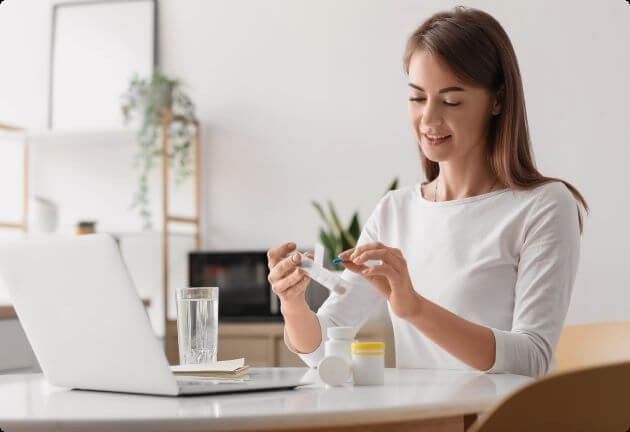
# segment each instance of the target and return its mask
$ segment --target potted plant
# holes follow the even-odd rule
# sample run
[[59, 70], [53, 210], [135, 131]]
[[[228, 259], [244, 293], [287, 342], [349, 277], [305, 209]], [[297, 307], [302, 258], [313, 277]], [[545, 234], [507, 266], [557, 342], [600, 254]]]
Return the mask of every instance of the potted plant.
[[[324, 247], [329, 258], [335, 257], [343, 251], [356, 246], [361, 230], [361, 226], [359, 222], [358, 212], [354, 213], [347, 228], [343, 228], [332, 203], [329, 200], [328, 205], [329, 214], [326, 214], [322, 206], [316, 201], [311, 202], [318, 212], [325, 226], [319, 230], [319, 238]], [[344, 270], [343, 266], [336, 264], [332, 264], [329, 260], [325, 260], [325, 266], [337, 270]], [[395, 178], [386, 192], [397, 188], [399, 178]]]
[[[152, 224], [149, 197], [149, 176], [153, 168], [157, 165], [162, 153], [161, 139], [162, 121], [163, 113], [169, 111], [176, 115], [180, 115], [195, 120], [195, 109], [191, 98], [183, 91], [181, 81], [163, 75], [156, 70], [148, 80], [133, 76], [128, 89], [123, 95], [122, 112], [126, 123], [139, 116], [138, 147], [134, 160], [134, 165], [139, 171], [139, 177], [138, 186], [133, 198], [131, 209], [138, 208], [144, 224], [143, 229], [152, 229]], [[175, 181], [178, 185], [192, 174], [192, 148], [195, 132], [193, 124], [175, 118], [170, 124], [168, 130], [169, 145], [168, 162], [174, 170]]]

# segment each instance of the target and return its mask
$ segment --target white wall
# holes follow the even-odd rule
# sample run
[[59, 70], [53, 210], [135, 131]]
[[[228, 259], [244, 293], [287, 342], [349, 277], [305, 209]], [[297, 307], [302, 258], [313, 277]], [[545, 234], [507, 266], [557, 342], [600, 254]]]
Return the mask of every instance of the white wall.
[[[345, 220], [358, 208], [363, 222], [394, 175], [406, 184], [423, 178], [406, 113], [406, 84], [400, 60], [406, 36], [429, 14], [455, 4], [451, 2], [366, 0], [346, 1], [256, 1], [160, 0], [160, 57], [164, 72], [183, 78], [196, 102], [198, 114], [204, 124], [206, 248], [263, 248], [288, 239], [306, 246], [313, 244], [319, 221], [309, 201], [332, 199]], [[502, 2], [496, 0], [467, 2], [494, 14], [513, 40], [523, 77], [534, 150], [543, 173], [567, 179], [583, 192], [593, 210], [586, 222], [581, 261], [568, 323], [630, 319], [630, 275], [625, 270], [625, 259], [630, 256], [630, 237], [626, 222], [628, 185], [626, 164], [630, 157], [630, 132], [627, 127], [630, 63], [627, 48], [630, 41], [630, 7], [625, 1], [597, 2], [558, 1]], [[48, 1], [25, 0], [4, 2], [0, 7], [0, 39], [21, 42], [3, 45], [3, 66], [0, 71], [0, 120], [39, 129], [45, 125], [49, 26]]]

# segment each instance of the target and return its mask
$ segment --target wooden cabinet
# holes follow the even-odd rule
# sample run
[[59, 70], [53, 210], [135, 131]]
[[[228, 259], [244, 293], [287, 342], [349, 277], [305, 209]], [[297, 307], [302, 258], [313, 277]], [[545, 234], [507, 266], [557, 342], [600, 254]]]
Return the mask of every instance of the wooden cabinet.
[[[295, 354], [289, 351], [283, 340], [284, 323], [227, 323], [219, 325], [218, 360], [223, 360], [244, 357], [249, 365], [255, 367], [301, 367], [305, 366], [302, 360]], [[358, 333], [356, 338], [360, 340], [379, 340], [385, 342], [386, 348], [385, 363], [387, 367], [395, 367], [393, 336], [390, 322], [367, 322]], [[178, 360], [177, 347], [177, 333], [175, 321], [168, 321], [167, 326], [167, 355], [171, 364], [176, 364]]]

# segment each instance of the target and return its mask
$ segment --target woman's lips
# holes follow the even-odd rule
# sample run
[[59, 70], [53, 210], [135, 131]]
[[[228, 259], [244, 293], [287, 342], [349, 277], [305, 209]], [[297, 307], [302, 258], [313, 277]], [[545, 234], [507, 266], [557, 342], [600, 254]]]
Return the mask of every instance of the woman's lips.
[[436, 146], [441, 144], [447, 141], [451, 138], [451, 135], [448, 135], [443, 138], [437, 139], [433, 139], [429, 138], [426, 134], [423, 134], [422, 136], [428, 144], [432, 146]]

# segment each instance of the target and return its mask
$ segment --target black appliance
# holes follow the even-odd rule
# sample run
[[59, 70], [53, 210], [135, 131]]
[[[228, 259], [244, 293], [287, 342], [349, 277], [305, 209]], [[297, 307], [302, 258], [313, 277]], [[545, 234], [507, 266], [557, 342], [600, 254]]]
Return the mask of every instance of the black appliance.
[[219, 287], [219, 321], [283, 321], [280, 312], [280, 301], [273, 292], [267, 278], [269, 273], [266, 251], [246, 251], [230, 252], [219, 251], [215, 252], [189, 252], [189, 287], [215, 286]]

